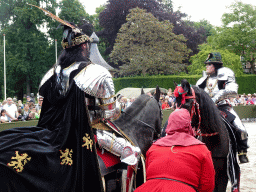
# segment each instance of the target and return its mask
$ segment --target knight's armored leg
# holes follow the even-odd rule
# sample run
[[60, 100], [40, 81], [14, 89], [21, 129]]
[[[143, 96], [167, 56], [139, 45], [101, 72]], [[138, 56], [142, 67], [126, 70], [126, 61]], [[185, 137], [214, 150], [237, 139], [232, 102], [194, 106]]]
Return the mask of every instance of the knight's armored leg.
[[232, 123], [234, 126], [238, 134], [236, 134], [237, 136], [238, 154], [240, 162], [241, 163], [245, 163], [249, 162], [247, 155], [247, 148], [249, 148], [248, 143], [248, 134], [245, 128], [236, 112], [235, 112], [233, 108], [229, 110], [231, 111], [230, 112], [237, 117], [235, 119]]
[[129, 142], [125, 139], [121, 137], [116, 137], [113, 133], [106, 131], [97, 130], [97, 139], [99, 146], [118, 156], [121, 156], [121, 162], [123, 162], [129, 165], [133, 165], [137, 164], [141, 152], [139, 147], [133, 146], [132, 146], [130, 142]]

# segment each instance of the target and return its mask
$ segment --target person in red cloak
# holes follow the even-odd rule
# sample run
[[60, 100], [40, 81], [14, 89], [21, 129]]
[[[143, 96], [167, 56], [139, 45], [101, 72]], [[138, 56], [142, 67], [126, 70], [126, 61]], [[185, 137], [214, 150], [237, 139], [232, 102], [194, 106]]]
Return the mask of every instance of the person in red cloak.
[[147, 181], [135, 190], [135, 192], [163, 192], [167, 191], [178, 192], [182, 191], [191, 192], [208, 192], [213, 191], [215, 180], [215, 173], [211, 155], [205, 144], [198, 140], [194, 136], [194, 132], [191, 125], [191, 120], [189, 112], [187, 109], [176, 109], [169, 117], [168, 124], [166, 130], [167, 135], [154, 143], [147, 152], [146, 157], [146, 169]]

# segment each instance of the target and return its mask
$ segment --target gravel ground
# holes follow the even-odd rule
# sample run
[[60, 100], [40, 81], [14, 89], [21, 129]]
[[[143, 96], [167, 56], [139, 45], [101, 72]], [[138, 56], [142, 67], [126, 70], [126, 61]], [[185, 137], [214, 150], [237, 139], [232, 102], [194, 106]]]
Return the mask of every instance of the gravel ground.
[[[249, 140], [248, 143], [250, 147], [248, 150], [248, 153], [249, 163], [244, 164], [240, 164], [241, 173], [240, 192], [256, 192], [256, 122], [243, 122], [245, 126], [249, 136]], [[231, 191], [230, 184], [230, 182], [226, 191], [229, 192]]]

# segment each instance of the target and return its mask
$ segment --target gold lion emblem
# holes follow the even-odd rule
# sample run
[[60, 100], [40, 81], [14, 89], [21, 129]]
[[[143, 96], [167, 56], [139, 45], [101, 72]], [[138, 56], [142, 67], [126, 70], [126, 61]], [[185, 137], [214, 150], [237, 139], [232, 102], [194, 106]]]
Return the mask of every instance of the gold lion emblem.
[[25, 164], [32, 159], [31, 158], [30, 156], [29, 158], [27, 153], [25, 153], [21, 154], [20, 156], [18, 151], [15, 151], [15, 155], [17, 155], [10, 158], [14, 161], [11, 161], [11, 162], [7, 164], [7, 166], [12, 167], [14, 168], [12, 169], [16, 169], [16, 172], [22, 172], [24, 169]]
[[92, 152], [93, 141], [90, 137], [88, 133], [87, 132], [83, 138], [83, 142], [86, 142], [81, 146], [84, 147], [86, 146], [86, 148], [91, 150]]
[[73, 163], [72, 156], [73, 150], [71, 149], [70, 151], [68, 148], [64, 151], [60, 150], [61, 156], [60, 155], [61, 162], [60, 164], [62, 165], [67, 164], [65, 165], [70, 165], [70, 167]]

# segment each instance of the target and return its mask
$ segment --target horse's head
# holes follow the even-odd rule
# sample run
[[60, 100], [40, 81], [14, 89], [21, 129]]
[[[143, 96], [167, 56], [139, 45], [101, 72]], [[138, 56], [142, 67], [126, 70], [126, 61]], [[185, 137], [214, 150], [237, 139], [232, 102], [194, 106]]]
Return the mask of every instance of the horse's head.
[[208, 94], [203, 90], [195, 86], [191, 86], [187, 80], [185, 79], [184, 78], [178, 86], [175, 82], [176, 88], [174, 92], [176, 98], [176, 102], [175, 107], [180, 108], [185, 108], [189, 110], [191, 114], [191, 122], [193, 127], [198, 128], [203, 132], [201, 133], [213, 133], [218, 131], [219, 127], [223, 126], [221, 123], [221, 117], [218, 109]]

